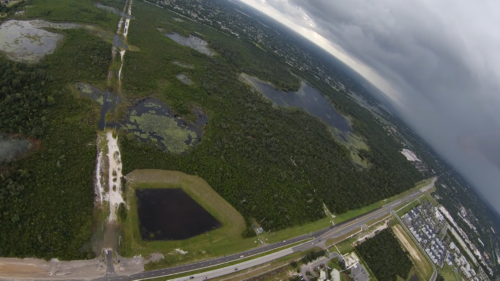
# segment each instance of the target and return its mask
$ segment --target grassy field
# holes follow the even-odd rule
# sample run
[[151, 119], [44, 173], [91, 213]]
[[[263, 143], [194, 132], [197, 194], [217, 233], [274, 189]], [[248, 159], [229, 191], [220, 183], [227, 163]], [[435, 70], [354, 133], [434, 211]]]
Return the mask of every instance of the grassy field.
[[[272, 261], [266, 264], [262, 265], [242, 271], [241, 272], [219, 278], [213, 280], [237, 281], [252, 277], [260, 276], [279, 268], [286, 267], [285, 272], [290, 273], [288, 272], [295, 270], [288, 265], [293, 261], [299, 261], [303, 257], [312, 252], [316, 252], [320, 250], [319, 248], [313, 248], [309, 250], [304, 252], [297, 252], [292, 254]], [[281, 272], [274, 275], [268, 276], [262, 280], [287, 280], [285, 275]]]
[[425, 192], [425, 196], [428, 201], [434, 206], [438, 206], [440, 205], [439, 202], [437, 202], [435, 198], [431, 195], [432, 193], [430, 189], [429, 191]]
[[26, 12], [21, 18], [42, 18], [49, 21], [60, 22], [65, 22], [86, 23], [100, 26], [106, 29], [112, 30], [114, 31], [119, 20], [119, 16], [105, 11], [95, 7], [92, 0], [32, 0], [30, 6], [26, 8]]
[[[149, 265], [148, 269], [160, 268], [169, 265], [185, 263], [238, 252], [257, 247], [261, 243], [256, 243], [256, 238], [243, 239], [241, 235], [246, 226], [243, 217], [208, 185], [205, 181], [198, 177], [179, 172], [159, 170], [137, 170], [127, 175], [126, 200], [130, 207], [127, 218], [124, 224], [124, 232], [125, 240], [120, 249], [121, 255], [130, 256], [140, 254], [146, 256], [155, 252], [162, 252], [166, 258], [160, 262]], [[138, 226], [137, 207], [134, 189], [141, 188], [172, 188], [180, 187], [223, 224], [222, 228], [212, 231], [207, 235], [203, 235], [180, 241], [157, 241], [145, 242], [141, 239]], [[325, 228], [329, 226], [329, 222], [326, 218], [318, 221], [276, 232], [268, 232], [257, 237], [266, 243], [273, 243]], [[175, 249], [181, 249], [189, 253], [184, 255], [175, 254]]]
[[415, 200], [409, 203], [408, 205], [404, 206], [396, 211], [397, 215], [400, 217], [407, 213], [412, 209], [420, 204], [422, 199], [418, 198], [421, 200]]
[[423, 253], [422, 253], [406, 231], [399, 224], [395, 224], [392, 228], [396, 236], [409, 254], [409, 256], [413, 263], [415, 267], [416, 272], [420, 280], [429, 280], [432, 275], [433, 271], [432, 266]]
[[[336, 243], [338, 248], [340, 243], [343, 245], [339, 247], [344, 247], [347, 249], [353, 248], [347, 245], [354, 242], [360, 237], [368, 234], [372, 232], [384, 222], [384, 221], [389, 219], [389, 225], [391, 225], [393, 218], [391, 215], [387, 215], [382, 218], [375, 219], [368, 222], [366, 224], [368, 227], [368, 229], [364, 229], [361, 233], [359, 228], [354, 230], [339, 237], [335, 238], [331, 238], [325, 241], [325, 245], [330, 248], [330, 251], [337, 251], [337, 248], [335, 248]], [[355, 235], [356, 233], [356, 237], [350, 238], [350, 237]], [[345, 243], [343, 242], [348, 241]]]
[[455, 273], [452, 268], [447, 265], [444, 265], [442, 269], [438, 268], [438, 271], [441, 276], [443, 276], [444, 280], [449, 281], [458, 281], [462, 280], [458, 273]]
[[[241, 278], [241, 275], [248, 275], [247, 277], [258, 275], [264, 272], [268, 271], [273, 268], [275, 269], [289, 264], [292, 261], [297, 261], [308, 253], [311, 252], [318, 251], [318, 248], [314, 248], [304, 252], [297, 252], [261, 265], [255, 267], [240, 271], [234, 274], [224, 276], [220, 278], [216, 278], [211, 280], [234, 280], [230, 277], [236, 277]], [[168, 276], [150, 279], [146, 279], [152, 281], [169, 280], [193, 275], [218, 269], [237, 264], [260, 257], [289, 248], [301, 243], [299, 242], [294, 244], [257, 255], [242, 259], [207, 268], [192, 271]], [[263, 272], [259, 270], [265, 268]], [[235, 280], [241, 280], [240, 278]]]
[[[125, 241], [120, 249], [121, 255], [130, 256], [140, 254], [146, 256], [155, 252], [162, 252], [166, 258], [161, 262], [148, 265], [148, 269], [160, 268], [167, 265], [179, 264], [238, 252], [254, 248], [261, 244], [256, 242], [256, 238], [242, 238], [242, 233], [246, 226], [243, 217], [228, 203], [221, 197], [201, 178], [174, 171], [156, 170], [137, 170], [127, 175], [126, 199], [130, 207], [127, 218], [124, 224], [124, 231]], [[141, 238], [138, 226], [137, 207], [134, 189], [141, 188], [173, 188], [180, 187], [196, 201], [222, 223], [223, 227], [210, 232], [206, 235], [200, 235], [183, 241], [158, 241], [144, 242]], [[329, 224], [328, 220], [324, 219], [316, 222], [280, 231], [261, 234], [258, 238], [267, 243], [272, 243], [294, 237], [308, 232], [326, 228]], [[175, 254], [175, 249], [180, 249], [189, 252], [185, 255]]]
[[278, 231], [274, 232], [268, 232], [258, 236], [262, 239], [266, 239], [266, 242], [272, 243], [284, 240], [305, 234], [317, 231], [331, 226], [329, 218], [325, 218], [320, 220], [302, 225], [293, 227]]
[[[333, 251], [334, 248], [336, 252], [337, 251], [335, 247], [333, 245], [347, 241], [350, 243], [354, 242], [355, 239], [350, 239], [349, 237], [355, 234], [359, 230], [354, 230], [340, 237], [336, 238], [331, 238], [325, 241], [325, 245], [331, 249]], [[346, 243], [345, 245], [347, 245]], [[340, 251], [340, 248], [339, 249]]]
[[17, 0], [9, 2], [9, 4], [7, 4], [7, 7], [11, 7], [23, 1], [21, 0]]
[[387, 204], [403, 197], [423, 187], [432, 182], [432, 178], [418, 182], [415, 187], [404, 192], [389, 198], [380, 201], [372, 204], [365, 207], [349, 211], [343, 214], [339, 215], [334, 218], [334, 222], [337, 224], [361, 215], [374, 210]]
[[352, 244], [355, 240], [354, 238], [350, 238], [350, 239], [343, 240], [342, 242], [335, 244], [329, 248], [329, 251], [332, 252], [340, 252], [340, 254], [345, 254], [350, 252], [354, 250], [354, 248], [352, 245]]
[[[141, 254], [145, 256], [155, 252], [160, 252], [165, 255], [164, 264], [156, 264], [159, 268], [163, 265], [179, 263], [218, 256], [243, 250], [253, 247], [255, 239], [242, 239], [242, 233], [246, 227], [244, 219], [235, 209], [220, 196], [201, 178], [180, 172], [159, 170], [137, 170], [127, 175], [126, 199], [130, 207], [126, 221], [124, 222], [125, 242], [120, 252], [123, 255], [132, 255]], [[218, 220], [222, 223], [222, 227], [207, 234], [180, 241], [159, 241], [143, 242], [140, 236], [135, 193], [136, 188], [178, 188], [180, 187]], [[175, 249], [179, 249], [189, 252], [185, 255], [175, 254]]]

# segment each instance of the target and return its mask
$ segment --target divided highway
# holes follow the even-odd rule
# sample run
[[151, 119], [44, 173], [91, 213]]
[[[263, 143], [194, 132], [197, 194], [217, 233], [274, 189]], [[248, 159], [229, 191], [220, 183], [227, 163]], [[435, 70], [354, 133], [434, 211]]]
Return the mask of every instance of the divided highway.
[[[250, 256], [259, 254], [312, 238], [313, 240], [293, 248], [289, 252], [287, 249], [272, 254], [267, 258], [263, 257], [242, 263], [242, 264], [251, 263], [251, 267], [264, 263], [269, 262], [269, 258], [276, 259], [289, 254], [293, 252], [306, 250], [327, 239], [340, 237], [358, 229], [370, 221], [381, 218], [389, 214], [398, 206], [412, 201], [420, 196], [435, 183], [435, 179], [431, 184], [406, 196], [385, 205], [378, 209], [345, 222], [315, 232], [272, 244], [247, 251], [222, 257], [174, 267], [151, 271], [144, 272], [128, 276], [118, 275], [105, 276], [94, 280], [118, 281], [133, 280], [142, 280], [166, 276], [201, 269], [239, 260], [241, 255]], [[220, 272], [221, 276], [229, 273], [225, 271], [231, 271], [235, 268], [244, 269], [238, 264], [216, 270]], [[209, 276], [213, 279], [217, 273]]]

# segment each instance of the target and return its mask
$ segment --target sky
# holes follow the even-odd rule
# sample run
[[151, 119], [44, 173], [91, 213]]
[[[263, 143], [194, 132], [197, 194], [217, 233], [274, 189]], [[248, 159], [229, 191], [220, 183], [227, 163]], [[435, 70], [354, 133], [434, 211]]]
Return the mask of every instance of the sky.
[[318, 45], [348, 65], [381, 90], [405, 122], [422, 137], [466, 178], [470, 181], [483, 197], [500, 213], [500, 31], [500, 1], [478, 0], [413, 0], [407, 1], [393, 0], [240, 0], [281, 22]]

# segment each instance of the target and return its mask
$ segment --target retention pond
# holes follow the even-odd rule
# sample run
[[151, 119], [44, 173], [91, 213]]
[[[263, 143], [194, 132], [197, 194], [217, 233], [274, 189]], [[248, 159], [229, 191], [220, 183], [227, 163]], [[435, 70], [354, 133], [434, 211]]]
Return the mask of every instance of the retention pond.
[[207, 232], [222, 227], [221, 223], [180, 188], [168, 189], [136, 189], [137, 206], [141, 236], [144, 241], [165, 240], [184, 240]]

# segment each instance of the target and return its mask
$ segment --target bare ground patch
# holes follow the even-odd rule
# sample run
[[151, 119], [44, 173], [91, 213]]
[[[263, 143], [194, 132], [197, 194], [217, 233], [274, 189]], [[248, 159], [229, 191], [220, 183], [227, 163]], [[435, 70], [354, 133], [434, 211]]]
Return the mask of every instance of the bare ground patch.
[[45, 278], [65, 280], [69, 278], [95, 278], [104, 276], [105, 272], [105, 266], [103, 262], [97, 259], [85, 261], [60, 261], [54, 260], [48, 261], [37, 259], [0, 258], [0, 277], [13, 278]]
[[418, 248], [416, 248], [412, 242], [408, 240], [407, 236], [403, 233], [404, 231], [400, 225], [396, 225], [392, 227], [393, 231], [399, 240], [410, 254], [411, 259], [413, 260], [414, 264], [424, 277], [430, 277], [432, 274], [432, 267], [423, 255]]

